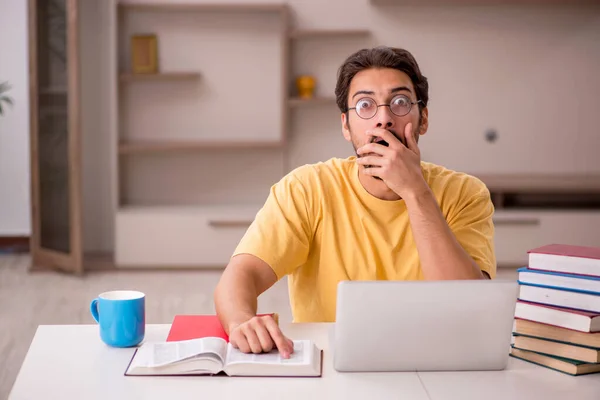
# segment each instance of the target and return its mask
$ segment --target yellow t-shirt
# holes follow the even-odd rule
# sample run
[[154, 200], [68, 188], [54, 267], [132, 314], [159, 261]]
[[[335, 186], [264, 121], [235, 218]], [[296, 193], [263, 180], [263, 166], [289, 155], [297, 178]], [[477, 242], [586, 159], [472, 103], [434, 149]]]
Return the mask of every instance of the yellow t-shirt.
[[[234, 252], [234, 256], [243, 253], [252, 254], [269, 264], [279, 279], [287, 275], [294, 322], [330, 322], [335, 321], [337, 283], [343, 280], [424, 280], [416, 246], [411, 230], [407, 208], [403, 200], [391, 201], [378, 199], [367, 192], [359, 181], [355, 156], [347, 159], [332, 158], [326, 162], [299, 167], [284, 177], [271, 188], [268, 198]], [[494, 209], [487, 187], [477, 178], [422, 161], [421, 169], [450, 227], [458, 241], [483, 270], [494, 279], [496, 272], [496, 263], [493, 245], [494, 226], [492, 220]]]

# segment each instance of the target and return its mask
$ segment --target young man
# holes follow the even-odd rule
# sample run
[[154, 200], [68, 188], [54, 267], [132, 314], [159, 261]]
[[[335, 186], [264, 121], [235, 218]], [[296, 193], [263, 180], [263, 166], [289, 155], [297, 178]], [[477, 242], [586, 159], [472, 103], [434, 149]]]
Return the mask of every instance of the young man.
[[292, 310], [295, 322], [333, 321], [335, 317], [337, 283], [343, 280], [437, 280], [493, 278], [497, 269], [493, 246], [493, 207], [488, 189], [479, 179], [420, 160], [418, 140], [428, 129], [428, 83], [411, 54], [403, 49], [379, 47], [359, 51], [348, 58], [340, 68], [335, 92], [340, 110], [343, 135], [354, 147], [357, 156], [299, 167], [273, 186], [267, 200], [238, 246], [215, 291], [215, 302], [218, 315], [234, 346], [245, 352], [270, 351], [275, 345], [285, 358], [292, 350], [291, 341], [284, 336], [272, 317], [256, 317], [257, 297], [284, 276], [288, 275]]

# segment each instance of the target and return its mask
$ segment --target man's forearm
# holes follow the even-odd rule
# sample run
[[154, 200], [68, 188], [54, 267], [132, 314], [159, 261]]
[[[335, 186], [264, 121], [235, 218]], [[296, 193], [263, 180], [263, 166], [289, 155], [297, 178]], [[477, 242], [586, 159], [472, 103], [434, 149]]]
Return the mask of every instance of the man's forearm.
[[428, 280], [475, 279], [481, 279], [485, 278], [479, 267], [466, 251], [460, 245], [447, 223], [434, 196], [428, 186], [414, 193], [404, 199], [407, 206], [413, 235], [419, 255], [424, 276]]
[[257, 309], [257, 297], [258, 297], [256, 285], [251, 276], [245, 276], [252, 274], [242, 271], [235, 273], [226, 269], [220, 282], [215, 291], [214, 298], [216, 310], [222, 325], [229, 335], [232, 328], [242, 323], [247, 321], [256, 315]]

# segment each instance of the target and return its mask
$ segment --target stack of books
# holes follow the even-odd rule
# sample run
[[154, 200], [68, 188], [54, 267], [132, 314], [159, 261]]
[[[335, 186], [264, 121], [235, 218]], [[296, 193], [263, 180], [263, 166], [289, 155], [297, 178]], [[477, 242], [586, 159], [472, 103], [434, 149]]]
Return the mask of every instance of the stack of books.
[[528, 267], [518, 269], [519, 295], [515, 310], [515, 319], [511, 356], [572, 375], [580, 375], [600, 372], [600, 248], [554, 244], [530, 250]]

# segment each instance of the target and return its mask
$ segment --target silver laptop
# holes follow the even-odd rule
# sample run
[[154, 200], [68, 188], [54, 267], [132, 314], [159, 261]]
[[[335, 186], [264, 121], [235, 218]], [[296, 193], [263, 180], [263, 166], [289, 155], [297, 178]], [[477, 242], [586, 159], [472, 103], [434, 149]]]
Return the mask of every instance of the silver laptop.
[[458, 281], [343, 281], [338, 284], [336, 319], [333, 335], [334, 368], [340, 372], [403, 371], [501, 370], [505, 368], [508, 361], [516, 302], [518, 294], [518, 282], [505, 280], [462, 280]]

